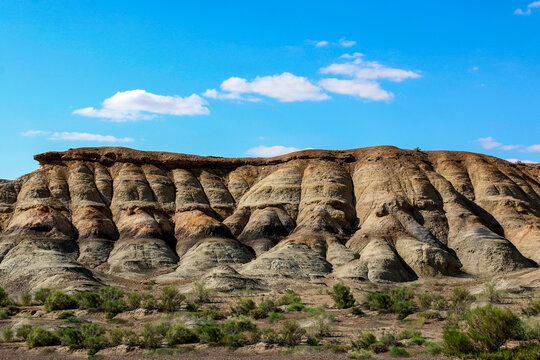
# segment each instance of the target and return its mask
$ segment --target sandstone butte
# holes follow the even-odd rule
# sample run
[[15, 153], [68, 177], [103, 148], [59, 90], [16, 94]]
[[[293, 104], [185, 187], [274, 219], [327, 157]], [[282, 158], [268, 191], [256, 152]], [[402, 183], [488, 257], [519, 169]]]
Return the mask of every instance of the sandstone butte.
[[151, 280], [161, 284], [202, 277], [209, 284], [226, 291], [239, 287], [254, 287], [277, 278], [299, 281], [325, 277], [382, 282], [404, 282], [426, 277], [463, 276], [487, 277], [535, 266], [540, 262], [540, 164], [514, 164], [494, 157], [467, 152], [406, 150], [387, 146], [341, 151], [307, 150], [272, 158], [219, 158], [108, 147], [71, 149], [65, 152], [50, 152], [34, 156], [41, 168], [14, 181], [0, 181], [0, 284], [12, 292], [50, 287], [74, 291], [101, 285], [104, 279], [110, 282]]

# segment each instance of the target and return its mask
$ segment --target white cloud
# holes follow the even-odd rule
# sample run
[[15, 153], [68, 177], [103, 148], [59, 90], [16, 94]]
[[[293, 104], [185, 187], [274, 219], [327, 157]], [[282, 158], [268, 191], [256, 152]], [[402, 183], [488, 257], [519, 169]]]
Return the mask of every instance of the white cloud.
[[315, 42], [315, 46], [318, 47], [325, 47], [329, 45], [330, 45], [329, 41], [328, 41], [322, 40], [324, 41], [319, 41]]
[[531, 152], [540, 152], [540, 144], [536, 144], [534, 145], [528, 146], [526, 147], [526, 151]]
[[505, 160], [513, 163], [517, 163], [532, 164], [536, 164], [537, 162], [529, 160], [512, 159], [507, 159]]
[[356, 43], [356, 41], [354, 41], [346, 40], [344, 37], [339, 40], [339, 44], [343, 47], [351, 47], [355, 45]]
[[56, 132], [48, 139], [53, 140], [59, 140], [82, 141], [109, 142], [115, 143], [120, 142], [132, 142], [135, 140], [129, 137], [119, 138], [109, 135], [105, 135], [85, 133], [73, 132]]
[[30, 131], [21, 132], [21, 135], [24, 136], [28, 137], [29, 136], [41, 135], [45, 135], [50, 133], [50, 131], [36, 130], [28, 130]]
[[118, 92], [111, 97], [103, 101], [102, 108], [98, 109], [90, 107], [74, 110], [74, 114], [91, 117], [106, 118], [118, 121], [137, 120], [154, 118], [156, 114], [181, 116], [186, 115], [203, 115], [211, 113], [206, 106], [207, 101], [195, 93], [188, 97], [156, 95], [143, 90], [137, 89], [122, 92]]
[[226, 100], [236, 100], [240, 101], [259, 102], [261, 99], [251, 96], [244, 96], [237, 92], [221, 92], [215, 89], [208, 89], [200, 95], [211, 99]]
[[345, 80], [333, 78], [328, 78], [320, 81], [319, 84], [327, 91], [340, 94], [356, 96], [362, 98], [378, 101], [382, 100], [385, 101], [389, 101], [393, 99], [393, 94], [382, 89], [378, 83], [374, 82], [364, 82], [353, 80]]
[[251, 82], [243, 78], [236, 77], [232, 77], [224, 81], [221, 85], [221, 89], [229, 93], [238, 94], [244, 94], [248, 93], [262, 95], [277, 99], [282, 102], [307, 101], [316, 101], [325, 100], [330, 98], [327, 94], [323, 93], [321, 88], [313, 84], [306, 77], [297, 76], [287, 72], [281, 73], [283, 74], [262, 77], [258, 76]]
[[415, 79], [422, 76], [416, 72], [394, 68], [386, 67], [374, 61], [366, 61], [361, 58], [363, 54], [356, 53], [348, 57], [356, 59], [352, 61], [344, 63], [334, 63], [326, 67], [320, 69], [321, 74], [347, 75], [362, 80], [387, 80], [395, 82], [400, 82], [406, 79]]
[[540, 1], [535, 1], [527, 5], [527, 8], [524, 10], [520, 9], [522, 8], [518, 8], [514, 11], [514, 15], [522, 15], [527, 16], [531, 15], [532, 11], [532, 9], [540, 8]]
[[486, 149], [492, 149], [498, 147], [502, 145], [502, 143], [496, 141], [491, 137], [488, 137], [484, 138], [480, 138], [476, 141], [480, 142], [481, 146]]
[[340, 56], [340, 58], [350, 59], [355, 58], [359, 58], [363, 56], [364, 56], [364, 54], [359, 52], [354, 52], [353, 54], [349, 54], [347, 53]]
[[475, 66], [471, 69], [474, 71], [478, 71], [479, 69], [479, 67], [477, 66]]
[[274, 146], [264, 146], [262, 145], [257, 147], [251, 148], [247, 150], [247, 154], [250, 155], [260, 157], [270, 157], [277, 156], [285, 154], [302, 150], [294, 147], [287, 147], [278, 145]]
[[502, 148], [500, 149], [505, 150], [512, 150], [522, 147], [522, 145], [504, 145], [500, 147]]

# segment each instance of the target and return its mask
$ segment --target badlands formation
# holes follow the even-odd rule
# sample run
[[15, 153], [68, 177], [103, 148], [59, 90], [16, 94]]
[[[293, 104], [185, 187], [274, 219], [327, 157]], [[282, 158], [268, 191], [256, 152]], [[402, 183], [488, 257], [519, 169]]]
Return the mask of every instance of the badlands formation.
[[516, 164], [481, 154], [445, 151], [416, 151], [383, 146], [342, 151], [307, 150], [272, 158], [220, 158], [158, 152], [146, 152], [123, 148], [82, 148], [36, 155], [41, 169], [12, 181], [0, 181], [0, 285], [13, 292], [49, 287], [79, 290], [107, 282], [153, 281], [160, 283], [173, 283], [201, 277], [210, 287], [225, 291], [240, 287], [255, 288], [276, 279], [303, 281], [325, 277], [382, 282], [403, 282], [425, 277], [458, 276], [486, 277], [536, 266], [540, 261], [540, 165]]

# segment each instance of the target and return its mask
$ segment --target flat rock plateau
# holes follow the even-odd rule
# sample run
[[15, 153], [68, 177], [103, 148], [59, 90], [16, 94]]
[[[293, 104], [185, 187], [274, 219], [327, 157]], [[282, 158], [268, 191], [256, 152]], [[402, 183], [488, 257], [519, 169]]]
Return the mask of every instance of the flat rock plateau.
[[147, 152], [115, 147], [81, 148], [35, 155], [41, 168], [14, 181], [0, 181], [0, 285], [14, 293], [46, 287], [60, 288], [73, 291], [109, 284], [126, 285], [149, 281], [161, 284], [188, 282], [195, 278], [204, 278], [207, 285], [221, 291], [261, 287], [277, 281], [315, 281], [326, 278], [380, 282], [403, 282], [432, 277], [489, 277], [534, 267], [540, 262], [540, 164], [514, 164], [494, 157], [466, 152], [405, 150], [387, 145], [343, 151], [307, 150], [272, 158], [221, 158], [159, 152]]

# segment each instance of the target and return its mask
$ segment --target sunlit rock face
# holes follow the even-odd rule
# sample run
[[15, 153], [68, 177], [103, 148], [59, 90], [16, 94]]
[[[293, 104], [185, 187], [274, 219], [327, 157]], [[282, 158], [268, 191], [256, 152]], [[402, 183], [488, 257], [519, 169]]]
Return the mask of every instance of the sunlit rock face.
[[275, 278], [299, 279], [328, 276], [347, 279], [400, 282], [426, 277], [473, 275], [487, 276], [535, 266], [540, 260], [540, 165], [515, 164], [482, 154], [442, 151], [428, 152], [404, 150], [393, 147], [375, 147], [343, 151], [309, 150], [268, 159], [252, 158], [232, 159], [157, 152], [145, 152], [122, 148], [83, 148], [37, 155], [41, 168], [16, 180], [0, 182], [0, 284], [16, 291], [48, 286], [74, 290], [99, 285], [102, 278], [134, 280], [151, 279], [164, 282], [193, 278], [225, 279], [232, 284], [256, 284]]

